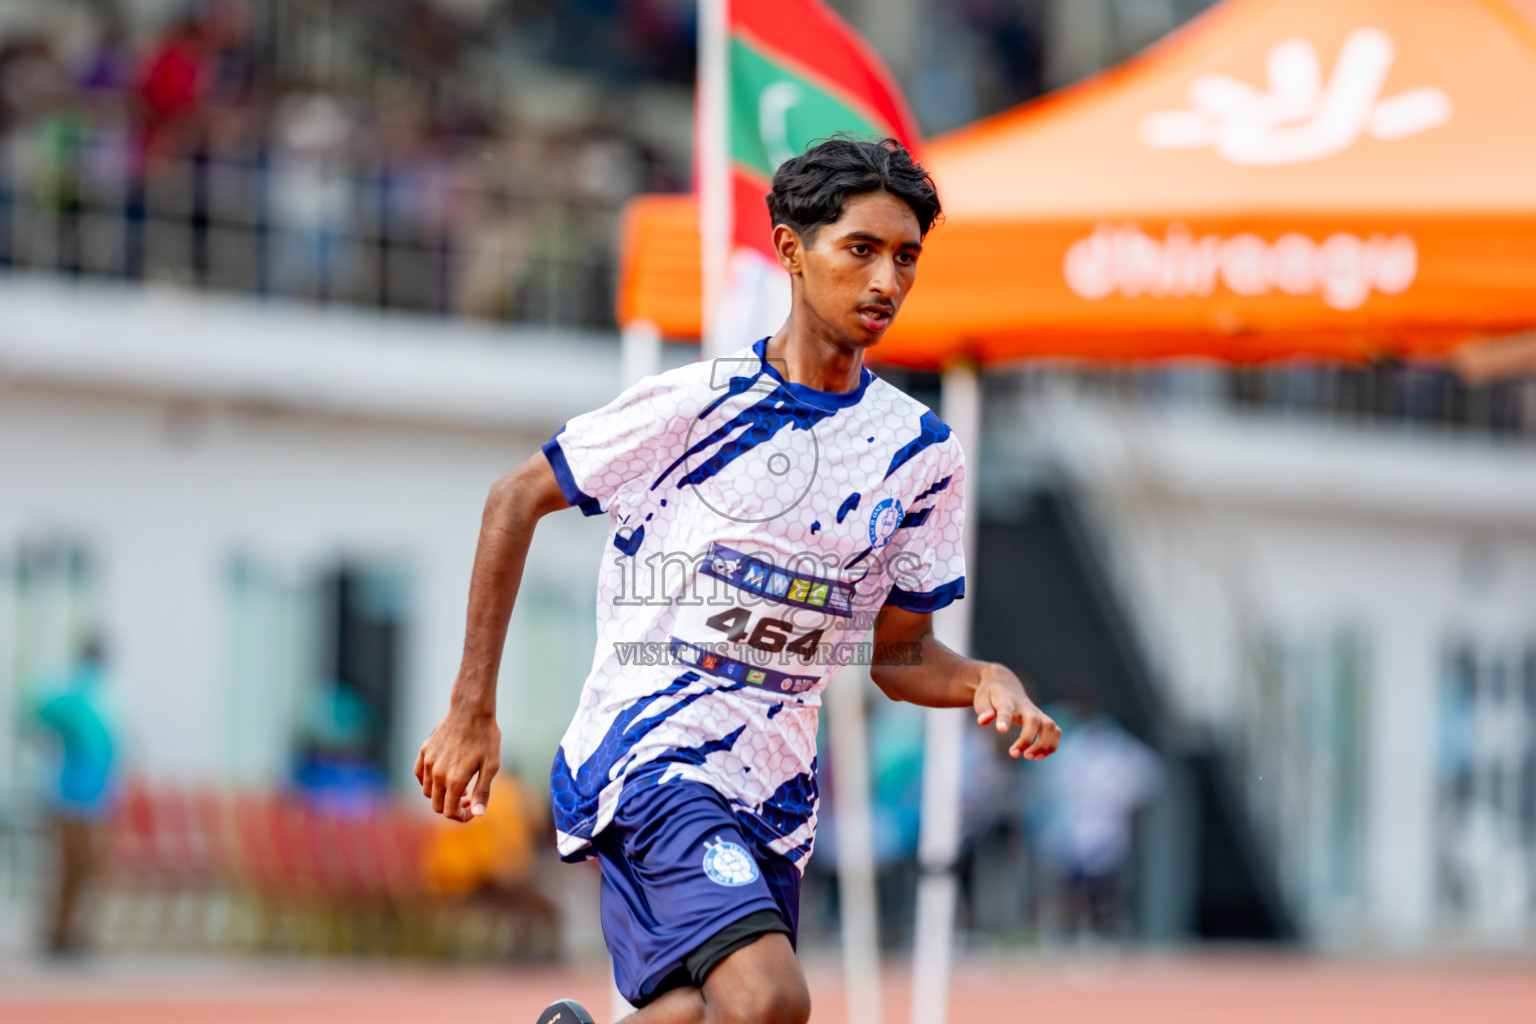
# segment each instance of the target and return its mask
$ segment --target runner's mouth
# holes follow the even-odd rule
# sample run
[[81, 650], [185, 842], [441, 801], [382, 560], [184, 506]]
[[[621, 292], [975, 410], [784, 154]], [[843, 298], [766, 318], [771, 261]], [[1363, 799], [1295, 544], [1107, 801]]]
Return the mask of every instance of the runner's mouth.
[[877, 306], [863, 306], [858, 309], [859, 317], [864, 328], [872, 333], [881, 333], [888, 327], [895, 312], [887, 307]]

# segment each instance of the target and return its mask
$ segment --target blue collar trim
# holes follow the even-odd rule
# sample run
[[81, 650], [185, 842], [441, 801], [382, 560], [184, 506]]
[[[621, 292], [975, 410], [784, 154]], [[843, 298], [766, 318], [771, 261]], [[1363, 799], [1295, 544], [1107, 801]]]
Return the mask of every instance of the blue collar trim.
[[830, 392], [816, 389], [804, 384], [788, 382], [766, 358], [766, 346], [769, 338], [765, 337], [751, 347], [760, 360], [760, 372], [765, 373], [797, 398], [809, 404], [828, 409], [846, 408], [859, 402], [875, 376], [866, 366], [861, 366], [860, 384], [850, 392]]

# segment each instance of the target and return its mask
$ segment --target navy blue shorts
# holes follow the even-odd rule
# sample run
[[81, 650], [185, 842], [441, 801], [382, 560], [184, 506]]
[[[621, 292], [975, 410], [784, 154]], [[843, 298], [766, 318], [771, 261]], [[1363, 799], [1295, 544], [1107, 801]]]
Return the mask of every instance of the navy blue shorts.
[[768, 912], [775, 914], [793, 945], [796, 938], [801, 874], [793, 862], [755, 843], [742, 832], [727, 801], [711, 787], [691, 781], [676, 779], [626, 794], [612, 823], [593, 840], [601, 869], [601, 915], [605, 939], [612, 957], [617, 988], [633, 1005], [642, 1006], [677, 984], [696, 984], [686, 976], [695, 963], [689, 956], [742, 919]]

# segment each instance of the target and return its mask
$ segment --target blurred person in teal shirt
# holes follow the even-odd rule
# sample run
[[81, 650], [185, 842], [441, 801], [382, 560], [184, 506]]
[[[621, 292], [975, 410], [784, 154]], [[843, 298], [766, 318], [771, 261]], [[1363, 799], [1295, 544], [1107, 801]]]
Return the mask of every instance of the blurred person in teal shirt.
[[116, 751], [114, 717], [109, 709], [103, 647], [98, 637], [84, 642], [72, 667], [41, 685], [33, 692], [31, 717], [41, 734], [53, 736], [58, 768], [48, 795], [56, 872], [52, 904], [46, 920], [48, 949], [55, 956], [79, 951], [83, 945], [79, 921], [81, 907], [97, 873], [102, 829], [111, 805], [115, 780]]

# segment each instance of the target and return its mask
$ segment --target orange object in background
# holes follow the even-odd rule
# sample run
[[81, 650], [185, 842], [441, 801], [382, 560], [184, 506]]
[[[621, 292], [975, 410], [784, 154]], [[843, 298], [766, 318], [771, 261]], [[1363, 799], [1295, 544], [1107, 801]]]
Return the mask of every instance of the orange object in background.
[[423, 872], [433, 891], [446, 896], [468, 895], [487, 885], [513, 887], [526, 882], [533, 869], [535, 804], [523, 787], [505, 773], [493, 780], [490, 799], [484, 816], [467, 823], [456, 823], [437, 818], [423, 856]]
[[[1041, 357], [1131, 360], [1202, 355], [1240, 362], [1303, 355], [1356, 360], [1383, 355], [1439, 355], [1469, 339], [1536, 328], [1536, 5], [1512, 0], [1231, 0], [1135, 59], [1087, 82], [929, 142], [924, 161], [939, 183], [947, 220], [929, 236], [916, 289], [889, 335], [870, 355], [883, 362], [930, 368], [959, 355], [991, 363]], [[691, 206], [682, 196], [668, 206], [636, 206], [627, 236], [621, 320], [642, 316], [677, 338], [696, 322], [698, 247], [683, 225]], [[647, 283], [662, 265], [676, 268], [664, 295]], [[646, 221], [666, 210], [666, 236]]]
[[616, 301], [618, 322], [625, 324], [643, 320], [656, 324], [666, 338], [698, 339], [702, 332], [702, 300], [701, 246], [697, 198], [691, 194], [641, 195], [627, 204], [620, 232], [621, 259]]

